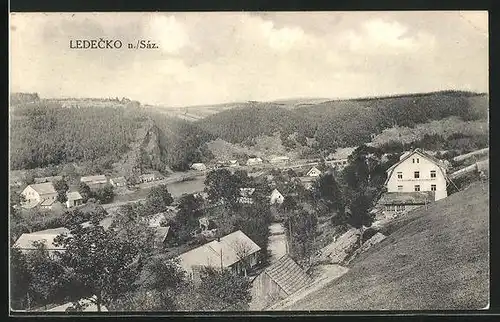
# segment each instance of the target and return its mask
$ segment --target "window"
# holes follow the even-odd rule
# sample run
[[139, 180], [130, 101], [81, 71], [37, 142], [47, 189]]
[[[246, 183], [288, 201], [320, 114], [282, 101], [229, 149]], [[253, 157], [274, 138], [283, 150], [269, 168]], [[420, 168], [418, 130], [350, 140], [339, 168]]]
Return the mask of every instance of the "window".
[[431, 186], [431, 191], [436, 191], [436, 185], [434, 184], [432, 185]]
[[412, 162], [415, 163], [415, 159], [413, 157]]
[[405, 207], [405, 205], [397, 205], [396, 208], [397, 211], [404, 211]]
[[403, 186], [402, 185], [398, 185], [397, 189], [399, 190], [397, 191], [402, 191], [403, 190]]
[[402, 172], [398, 172], [397, 175], [398, 179], [402, 179], [403, 177], [403, 176]]
[[430, 173], [430, 177], [432, 178], [436, 178], [436, 171], [435, 170], [431, 170]]
[[394, 211], [395, 209], [395, 205], [387, 205], [386, 207], [387, 211]]
[[419, 171], [415, 171], [414, 174], [414, 178], [418, 179], [419, 177]]
[[417, 158], [416, 161], [416, 163], [419, 163], [419, 158]]
[[420, 185], [415, 185], [414, 188], [416, 192], [420, 191]]

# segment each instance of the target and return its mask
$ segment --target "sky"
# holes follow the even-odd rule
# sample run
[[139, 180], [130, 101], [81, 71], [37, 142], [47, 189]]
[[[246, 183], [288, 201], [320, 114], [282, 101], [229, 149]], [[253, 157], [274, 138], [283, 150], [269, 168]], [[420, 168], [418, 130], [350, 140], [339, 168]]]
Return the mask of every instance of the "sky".
[[[171, 12], [141, 13], [10, 13], [10, 84], [12, 92], [37, 92], [42, 98], [83, 97], [126, 97], [143, 103], [170, 106], [202, 105], [253, 100], [260, 101], [295, 98], [348, 98], [422, 92], [450, 89], [488, 92], [488, 16], [486, 11], [354, 12], [235, 12], [175, 13]], [[69, 41], [84, 40], [120, 40], [123, 44], [122, 49], [71, 49]], [[146, 50], [128, 49], [126, 44], [146, 39], [157, 44], [159, 48]]]

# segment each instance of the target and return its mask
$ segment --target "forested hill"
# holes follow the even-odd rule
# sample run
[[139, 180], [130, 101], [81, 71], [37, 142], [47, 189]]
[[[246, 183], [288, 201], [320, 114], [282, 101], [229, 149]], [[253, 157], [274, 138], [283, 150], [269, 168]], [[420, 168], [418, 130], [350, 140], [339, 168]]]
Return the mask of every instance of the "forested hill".
[[[90, 103], [99, 100], [91, 99], [82, 100], [87, 104], [64, 105], [64, 101], [39, 99], [37, 95], [17, 95], [16, 105], [12, 106], [10, 114], [10, 169], [31, 169], [40, 167], [55, 166], [68, 163], [79, 163], [90, 164], [88, 172], [110, 170], [113, 163], [121, 162], [141, 169], [172, 170], [182, 170], [187, 168], [190, 163], [203, 159], [203, 144], [212, 139], [211, 135], [199, 129], [192, 123], [178, 119], [172, 118], [140, 108], [135, 104], [131, 105], [129, 100], [112, 100], [114, 108]], [[127, 155], [135, 156], [129, 161]]]
[[414, 127], [416, 125], [453, 116], [457, 116], [464, 121], [486, 119], [488, 114], [488, 96], [484, 94], [458, 91], [444, 91], [431, 93], [360, 99], [330, 101], [304, 105], [293, 109], [283, 108], [277, 104], [269, 103], [257, 103], [234, 108], [202, 119], [197, 123], [203, 128], [215, 136], [232, 143], [244, 143], [260, 135], [267, 135], [279, 131], [284, 144], [289, 144], [290, 135], [294, 134], [294, 141], [305, 143], [306, 138], [314, 138], [322, 149], [329, 150], [339, 146], [351, 146], [369, 142], [372, 135], [380, 134], [384, 129], [396, 126]]

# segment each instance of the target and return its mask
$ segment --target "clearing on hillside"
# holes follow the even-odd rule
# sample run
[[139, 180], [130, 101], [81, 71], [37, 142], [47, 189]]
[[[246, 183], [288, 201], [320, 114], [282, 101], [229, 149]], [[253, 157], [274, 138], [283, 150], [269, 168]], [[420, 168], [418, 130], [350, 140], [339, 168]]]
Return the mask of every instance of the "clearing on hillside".
[[405, 215], [390, 236], [369, 251], [354, 260], [349, 271], [343, 276], [318, 291], [307, 296], [286, 308], [285, 310], [445, 310], [479, 309], [484, 308], [489, 304], [489, 197], [488, 184], [476, 182], [466, 189], [437, 202], [427, 209], [423, 207]]

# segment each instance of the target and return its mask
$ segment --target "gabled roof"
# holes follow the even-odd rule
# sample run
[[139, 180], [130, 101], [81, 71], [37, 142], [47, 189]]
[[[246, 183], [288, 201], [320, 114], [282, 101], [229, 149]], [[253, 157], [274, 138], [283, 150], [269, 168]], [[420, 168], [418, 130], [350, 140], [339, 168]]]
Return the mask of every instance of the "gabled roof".
[[387, 192], [383, 194], [377, 203], [383, 205], [419, 205], [429, 203], [434, 201], [434, 191], [421, 191], [419, 192]]
[[104, 175], [95, 175], [91, 176], [85, 176], [81, 177], [80, 181], [83, 182], [100, 183], [106, 183], [107, 181], [106, 176]]
[[33, 188], [37, 193], [41, 195], [50, 194], [57, 194], [57, 192], [54, 187], [52, 182], [45, 182], [47, 183], [42, 183], [34, 184], [27, 186]]
[[58, 235], [63, 234], [68, 234], [70, 233], [69, 229], [62, 227], [59, 228], [51, 229], [29, 233], [25, 233], [21, 235], [13, 246], [22, 249], [35, 249], [32, 242], [38, 241], [42, 242], [46, 245], [49, 250], [63, 249], [54, 245], [54, 240]]
[[165, 226], [167, 227], [156, 227], [155, 230], [155, 234], [154, 239], [155, 237], [155, 242], [159, 244], [163, 243], [167, 237], [169, 232], [170, 226]]
[[311, 277], [292, 259], [287, 255], [285, 255], [270, 266], [263, 271], [288, 295], [291, 295], [304, 287], [310, 285], [313, 281]]
[[308, 176], [314, 172], [316, 172], [320, 174], [321, 174], [321, 171], [315, 167], [313, 167], [307, 172], [306, 176]]
[[255, 188], [240, 188], [240, 196], [245, 197], [247, 197], [252, 196], [255, 191]]
[[245, 247], [245, 253], [247, 256], [260, 250], [261, 248], [240, 230], [239, 230], [220, 238], [220, 241], [214, 240], [210, 242], [180, 255], [180, 264], [185, 270], [189, 270], [196, 266], [208, 266], [218, 268], [220, 268], [222, 259], [222, 266], [227, 268], [240, 260], [240, 255], [238, 249], [241, 247]]
[[122, 177], [118, 177], [112, 178], [109, 180], [116, 184], [119, 183], [121, 183], [126, 184], [126, 180], [125, 177], [121, 176]]
[[78, 191], [72, 191], [74, 192], [69, 192], [65, 195], [67, 195], [67, 199], [71, 201], [72, 200], [79, 200], [83, 199], [81, 195]]
[[283, 196], [278, 189], [274, 189], [271, 194], [271, 196], [275, 195], [279, 195], [278, 196], [280, 195]]
[[56, 200], [52, 199], [45, 199], [38, 205], [43, 206], [50, 206], [54, 204]]
[[426, 158], [437, 165], [440, 170], [445, 178], [447, 179], [446, 172], [446, 170], [442, 161], [422, 151], [422, 150], [418, 148], [410, 152], [405, 152], [401, 157], [399, 161], [386, 170], [387, 174], [387, 178], [385, 183], [386, 185], [393, 172], [396, 167], [408, 159], [412, 156], [416, 154], [420, 155], [421, 157]]

